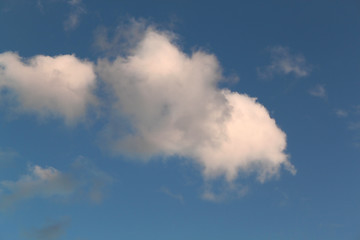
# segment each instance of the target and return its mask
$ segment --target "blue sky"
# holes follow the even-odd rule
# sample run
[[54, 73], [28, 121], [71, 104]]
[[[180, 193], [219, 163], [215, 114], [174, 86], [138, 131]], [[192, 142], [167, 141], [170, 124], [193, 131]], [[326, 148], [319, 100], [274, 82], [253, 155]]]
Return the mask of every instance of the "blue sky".
[[0, 5], [0, 182], [0, 240], [27, 240], [172, 239], [360, 239], [360, 193], [358, 189], [360, 164], [360, 80], [360, 5], [358, 1], [115, 1], [72, 0], [1, 0]]

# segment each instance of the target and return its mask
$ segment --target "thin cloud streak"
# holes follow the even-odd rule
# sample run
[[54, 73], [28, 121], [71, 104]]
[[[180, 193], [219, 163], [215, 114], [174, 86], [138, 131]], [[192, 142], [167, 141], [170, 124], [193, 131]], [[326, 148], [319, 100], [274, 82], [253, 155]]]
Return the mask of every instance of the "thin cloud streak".
[[184, 202], [184, 198], [182, 194], [176, 194], [172, 192], [167, 188], [165, 187], [163, 187], [159, 190], [163, 193], [172, 198], [177, 200], [181, 203], [183, 204]]
[[211, 202], [218, 203], [235, 199], [239, 199], [243, 197], [248, 194], [249, 190], [249, 187], [234, 182], [230, 183], [221, 181], [219, 181], [215, 183], [207, 182], [205, 183], [203, 191], [201, 197], [203, 200]]

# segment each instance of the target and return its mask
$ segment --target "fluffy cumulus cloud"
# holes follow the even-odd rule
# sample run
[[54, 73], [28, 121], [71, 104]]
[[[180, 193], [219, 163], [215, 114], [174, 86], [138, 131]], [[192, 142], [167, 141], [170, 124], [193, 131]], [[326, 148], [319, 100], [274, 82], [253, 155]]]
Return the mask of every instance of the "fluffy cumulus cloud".
[[72, 124], [79, 120], [85, 115], [88, 104], [96, 104], [96, 98], [91, 92], [95, 88], [96, 82], [96, 77], [94, 72], [92, 63], [78, 59], [73, 55], [64, 55], [52, 57], [40, 55], [29, 59], [23, 59], [16, 53], [10, 52], [0, 53], [0, 97], [9, 97], [16, 100], [14, 104], [16, 111], [36, 113], [43, 117], [48, 116], [61, 116], [68, 124]]
[[[269, 178], [278, 175], [281, 165], [294, 174], [296, 169], [289, 163], [288, 156], [284, 153], [286, 147], [286, 135], [276, 124], [264, 106], [257, 102], [255, 98], [225, 89], [219, 89], [217, 85], [223, 78], [220, 66], [215, 56], [202, 51], [197, 51], [187, 56], [174, 42], [173, 35], [149, 27], [139, 42], [129, 52], [128, 56], [119, 56], [113, 60], [103, 59], [99, 60], [96, 69], [101, 79], [106, 82], [112, 95], [111, 121], [104, 131], [104, 136], [108, 138], [107, 144], [111, 145], [113, 151], [145, 159], [161, 156], [180, 156], [194, 160], [203, 170], [203, 174], [206, 179], [213, 179], [224, 175], [230, 183], [241, 173], [246, 174], [255, 173], [259, 181], [263, 182]], [[303, 74], [300, 68], [299, 74]]]
[[87, 194], [93, 201], [97, 202], [101, 200], [102, 196], [102, 188], [111, 181], [111, 177], [96, 168], [88, 161], [81, 157], [72, 164], [70, 172], [62, 172], [52, 167], [42, 167], [37, 165], [33, 166], [29, 166], [27, 174], [23, 175], [16, 181], [0, 181], [0, 208], [6, 208], [13, 205], [18, 202], [34, 198], [44, 198], [59, 197], [63, 198], [68, 197], [77, 192], [87, 192]]
[[[266, 108], [254, 98], [226, 89], [220, 89], [217, 84], [224, 79], [219, 62], [215, 56], [203, 51], [196, 51], [189, 55], [183, 52], [175, 43], [174, 34], [147, 27], [138, 22], [134, 21], [133, 27], [122, 35], [131, 39], [131, 44], [126, 44], [119, 34], [114, 41], [103, 39], [100, 44], [106, 51], [118, 42], [125, 48], [120, 55], [99, 59], [96, 65], [79, 59], [72, 55], [50, 56], [38, 56], [24, 60], [15, 53], [11, 52], [0, 54], [0, 97], [14, 99], [14, 108], [18, 111], [31, 112], [43, 116], [61, 116], [69, 125], [84, 118], [89, 104], [97, 104], [97, 99], [93, 93], [96, 83], [95, 71], [100, 79], [105, 83], [106, 94], [102, 94], [102, 102], [107, 102], [109, 106], [102, 109], [108, 112], [108, 123], [102, 133], [107, 145], [116, 153], [127, 155], [133, 158], [146, 160], [162, 157], [180, 156], [194, 161], [202, 170], [205, 179], [209, 180], [224, 176], [229, 183], [235, 180], [239, 174], [246, 175], [254, 173], [261, 182], [278, 175], [282, 166], [295, 175], [295, 169], [290, 163], [286, 154], [286, 136], [269, 114]], [[14, 182], [1, 182], [2, 189], [10, 192], [5, 198], [21, 199], [36, 196], [67, 195], [74, 191], [75, 186], [67, 177], [55, 169], [36, 166], [31, 168], [29, 174]], [[302, 66], [305, 60], [299, 56], [293, 57], [283, 48], [273, 50], [276, 57], [268, 71], [292, 72], [299, 76], [305, 76], [308, 70]], [[95, 189], [93, 193], [93, 199], [101, 199], [101, 194]], [[80, 1], [73, 1], [76, 6]]]
[[305, 57], [299, 54], [292, 54], [288, 48], [280, 46], [276, 46], [278, 47], [273, 47], [269, 49], [270, 53], [271, 63], [264, 67], [258, 69], [258, 75], [262, 78], [271, 78], [275, 75], [283, 75], [292, 74], [297, 77], [304, 77], [310, 74], [311, 68], [307, 63]]

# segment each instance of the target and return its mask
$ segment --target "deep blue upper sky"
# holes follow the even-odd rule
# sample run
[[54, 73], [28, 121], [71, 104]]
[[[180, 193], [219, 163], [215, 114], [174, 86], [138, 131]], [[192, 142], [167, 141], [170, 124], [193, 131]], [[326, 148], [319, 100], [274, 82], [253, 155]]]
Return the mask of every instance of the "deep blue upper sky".
[[[100, 100], [101, 110], [90, 109], [87, 120], [74, 125], [67, 124], [62, 117], [40, 116], [37, 111], [17, 111], [12, 97], [8, 97], [13, 79], [4, 77], [5, 67], [0, 69], [0, 240], [43, 239], [95, 240], [102, 239], [285, 239], [360, 239], [360, 192], [358, 187], [360, 164], [360, 1], [349, 1], [129, 1], [1, 0], [0, 5], [0, 54], [11, 51], [26, 59], [37, 55], [54, 56], [72, 54], [97, 66], [99, 59], [128, 55], [128, 47], [114, 40], [110, 52], [102, 49], [96, 41], [106, 28], [109, 43], [131, 25], [131, 21], [141, 22], [146, 26], [151, 26], [159, 32], [175, 34], [177, 48], [188, 55], [199, 51], [215, 55], [222, 69], [225, 80], [218, 82], [215, 89], [225, 88], [256, 98], [267, 110], [278, 126], [286, 135], [286, 153], [298, 172], [294, 176], [282, 167], [279, 174], [262, 183], [257, 180], [255, 173], [244, 171], [232, 183], [228, 183], [223, 175], [209, 182], [203, 176], [200, 164], [184, 156], [153, 157], [148, 161], [139, 160], [127, 153], [118, 154], [108, 149], [109, 142], [102, 140], [109, 122], [122, 131], [132, 132], [138, 127], [132, 120], [112, 122], [123, 118], [114, 114], [106, 115], [113, 109], [100, 73], [96, 73], [97, 88], [94, 93]], [[201, 196], [210, 187], [220, 195], [220, 200], [210, 201]], [[35, 165], [49, 171], [37, 175]], [[71, 16], [77, 19], [71, 26]], [[5, 64], [0, 56], [0, 67]], [[238, 194], [245, 187], [247, 192]], [[127, 128], [132, 124], [135, 129]], [[48, 178], [52, 174], [57, 178]]]

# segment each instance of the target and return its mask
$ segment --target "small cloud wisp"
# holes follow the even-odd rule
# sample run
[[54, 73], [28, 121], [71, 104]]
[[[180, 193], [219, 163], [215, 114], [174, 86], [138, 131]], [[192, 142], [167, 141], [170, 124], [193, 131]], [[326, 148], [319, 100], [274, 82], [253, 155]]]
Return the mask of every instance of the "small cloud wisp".
[[263, 78], [267, 78], [271, 79], [275, 75], [285, 75], [292, 74], [296, 77], [305, 77], [309, 75], [311, 68], [307, 63], [305, 57], [299, 54], [295, 55], [290, 52], [289, 48], [280, 46], [276, 46], [269, 49], [270, 53], [271, 62], [269, 65], [257, 69], [259, 77]]
[[312, 88], [308, 91], [310, 95], [315, 96], [313, 97], [325, 98], [327, 94], [326, 95], [326, 90], [324, 85], [320, 85], [320, 84]]

